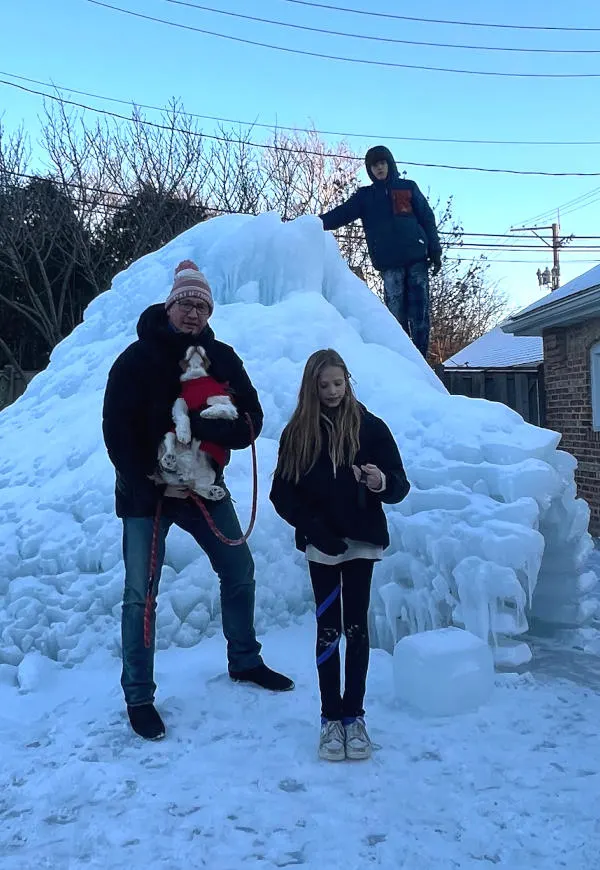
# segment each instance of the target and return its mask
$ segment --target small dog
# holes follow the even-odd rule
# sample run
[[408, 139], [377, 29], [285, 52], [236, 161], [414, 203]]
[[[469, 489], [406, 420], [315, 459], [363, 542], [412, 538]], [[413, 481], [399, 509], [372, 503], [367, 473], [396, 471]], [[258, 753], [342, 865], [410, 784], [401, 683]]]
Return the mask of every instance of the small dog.
[[167, 433], [160, 444], [158, 456], [159, 474], [165, 483], [180, 486], [184, 484], [205, 499], [218, 501], [226, 495], [224, 488], [215, 484], [217, 474], [211, 458], [220, 470], [224, 467], [226, 452], [224, 448], [209, 442], [200, 442], [192, 437], [189, 411], [200, 411], [200, 416], [209, 419], [238, 419], [238, 413], [230, 397], [222, 385], [208, 374], [210, 363], [203, 346], [190, 346], [181, 364], [184, 371], [180, 378], [182, 386], [181, 395], [173, 405], [172, 414], [175, 430]]

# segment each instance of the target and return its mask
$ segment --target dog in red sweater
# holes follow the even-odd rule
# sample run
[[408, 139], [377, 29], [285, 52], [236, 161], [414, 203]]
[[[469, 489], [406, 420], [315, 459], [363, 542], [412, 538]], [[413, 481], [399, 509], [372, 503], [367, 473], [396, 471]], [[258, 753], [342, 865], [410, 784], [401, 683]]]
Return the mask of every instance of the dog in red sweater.
[[208, 442], [201, 442], [192, 438], [189, 411], [198, 411], [203, 418], [236, 420], [239, 415], [230, 397], [222, 385], [207, 373], [210, 365], [205, 349], [200, 346], [190, 346], [182, 363], [184, 370], [181, 376], [181, 395], [174, 403], [172, 413], [175, 429], [165, 435], [159, 449], [159, 465], [161, 477], [165, 483], [179, 486], [183, 483], [203, 498], [210, 500], [220, 500], [226, 495], [225, 490], [216, 484], [217, 470], [221, 471], [225, 465], [226, 453], [224, 447]]

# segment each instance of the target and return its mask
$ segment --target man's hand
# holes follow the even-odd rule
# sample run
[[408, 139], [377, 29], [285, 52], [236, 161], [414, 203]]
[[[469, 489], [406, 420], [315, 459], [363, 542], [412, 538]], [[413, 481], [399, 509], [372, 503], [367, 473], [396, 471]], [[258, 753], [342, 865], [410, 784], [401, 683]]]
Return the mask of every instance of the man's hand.
[[168, 485], [165, 490], [164, 496], [167, 497], [175, 498], [184, 500], [189, 497], [190, 493], [189, 486], [181, 484], [183, 485]]
[[430, 257], [429, 261], [432, 268], [432, 275], [435, 276], [441, 271], [442, 265], [442, 258], [441, 253], [436, 253]]

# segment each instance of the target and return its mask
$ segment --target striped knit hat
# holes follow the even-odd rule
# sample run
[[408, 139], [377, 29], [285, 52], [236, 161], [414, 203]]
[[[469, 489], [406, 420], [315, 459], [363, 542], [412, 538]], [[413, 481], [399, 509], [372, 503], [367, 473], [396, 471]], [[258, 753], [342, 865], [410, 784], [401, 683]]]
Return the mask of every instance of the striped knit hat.
[[173, 287], [164, 305], [167, 311], [174, 303], [187, 299], [202, 299], [209, 305], [211, 315], [214, 309], [214, 304], [210, 286], [206, 278], [193, 261], [185, 260], [178, 264], [175, 270]]

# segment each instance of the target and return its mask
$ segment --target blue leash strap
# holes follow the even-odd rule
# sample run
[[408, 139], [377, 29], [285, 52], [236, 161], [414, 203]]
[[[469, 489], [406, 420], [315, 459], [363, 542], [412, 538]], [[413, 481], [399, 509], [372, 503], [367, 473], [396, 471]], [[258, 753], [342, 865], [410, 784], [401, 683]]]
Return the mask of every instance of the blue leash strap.
[[326, 662], [336, 651], [339, 645], [340, 641], [339, 635], [317, 658], [317, 666], [319, 666]]
[[[321, 616], [337, 599], [340, 595], [341, 591], [341, 584], [338, 584], [317, 608], [316, 613], [317, 618]], [[317, 666], [319, 666], [326, 662], [336, 651], [340, 642], [340, 635], [334, 640], [327, 647], [317, 658]]]
[[324, 600], [317, 608], [316, 613], [317, 618], [321, 616], [334, 602], [339, 596], [341, 592], [341, 584], [338, 584], [328, 596]]

